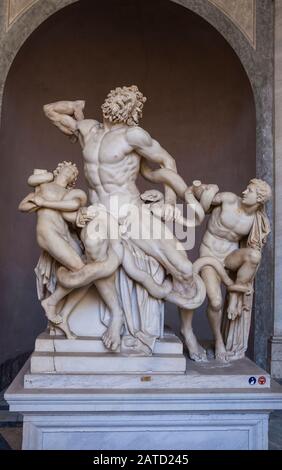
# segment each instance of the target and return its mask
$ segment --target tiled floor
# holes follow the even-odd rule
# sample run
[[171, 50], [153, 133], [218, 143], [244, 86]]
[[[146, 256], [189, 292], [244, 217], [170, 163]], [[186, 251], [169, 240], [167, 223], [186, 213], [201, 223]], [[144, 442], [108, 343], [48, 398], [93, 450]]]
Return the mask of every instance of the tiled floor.
[[[17, 450], [21, 449], [22, 435], [22, 425], [20, 416], [14, 413], [9, 413], [6, 402], [0, 398], [0, 450]], [[273, 412], [270, 417], [269, 432], [269, 450], [282, 450], [282, 411], [277, 412]]]

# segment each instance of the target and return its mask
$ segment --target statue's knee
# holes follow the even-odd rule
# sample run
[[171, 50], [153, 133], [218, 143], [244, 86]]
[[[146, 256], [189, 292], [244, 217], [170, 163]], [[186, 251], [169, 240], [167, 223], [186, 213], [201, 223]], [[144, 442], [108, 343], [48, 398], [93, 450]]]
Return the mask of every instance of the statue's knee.
[[210, 298], [210, 304], [213, 310], [218, 312], [221, 311], [223, 305], [222, 298], [221, 296], [215, 296]]
[[259, 265], [261, 260], [261, 255], [260, 251], [251, 249], [253, 250], [251, 250], [249, 251], [246, 257], [246, 261], [254, 265]]

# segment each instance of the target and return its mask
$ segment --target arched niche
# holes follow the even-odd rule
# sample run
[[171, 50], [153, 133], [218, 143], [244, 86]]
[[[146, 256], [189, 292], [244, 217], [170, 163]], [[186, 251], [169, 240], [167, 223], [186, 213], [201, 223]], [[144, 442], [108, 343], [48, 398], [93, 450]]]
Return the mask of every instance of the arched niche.
[[[196, 13], [212, 25], [229, 43], [239, 58], [248, 76], [254, 94], [256, 109], [256, 143], [257, 147], [256, 164], [256, 174], [272, 183], [273, 178], [272, 171], [272, 86], [271, 82], [272, 72], [269, 59], [271, 55], [271, 32], [265, 28], [265, 23], [269, 29], [271, 22], [271, 9], [267, 0], [257, 5], [257, 32], [258, 38], [256, 50], [237, 27], [220, 11], [212, 4], [205, 0], [171, 0], [172, 2], [180, 4], [179, 8], [184, 7]], [[8, 72], [16, 55], [30, 35], [48, 18], [57, 12], [73, 3], [85, 0], [61, 0], [59, 4], [51, 0], [38, 1], [21, 16], [1, 38], [3, 46], [3, 64], [0, 80], [0, 84], [2, 91], [6, 82]], [[266, 343], [270, 332], [272, 305], [272, 291], [273, 287], [269, 281], [272, 277], [273, 255], [272, 241], [270, 240], [264, 254], [264, 263], [260, 271], [257, 282], [255, 329], [255, 339], [254, 350], [256, 361], [265, 366], [266, 350]], [[270, 207], [270, 217], [273, 211]]]

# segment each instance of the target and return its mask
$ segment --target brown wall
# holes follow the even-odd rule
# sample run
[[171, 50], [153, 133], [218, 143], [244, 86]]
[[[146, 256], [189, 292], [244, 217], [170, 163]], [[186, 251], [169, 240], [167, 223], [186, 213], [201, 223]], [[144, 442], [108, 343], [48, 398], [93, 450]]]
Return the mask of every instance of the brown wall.
[[[39, 255], [35, 239], [35, 216], [17, 213], [17, 204], [28, 192], [26, 180], [34, 168], [54, 168], [57, 162], [67, 159], [78, 163], [81, 170], [79, 185], [84, 186], [80, 148], [73, 145], [44, 119], [42, 105], [55, 100], [84, 98], [87, 102], [86, 115], [101, 119], [100, 106], [109, 89], [119, 85], [136, 83], [148, 98], [142, 124], [176, 159], [179, 171], [188, 183], [197, 178], [207, 182], [217, 182], [222, 190], [241, 191], [251, 177], [255, 175], [255, 112], [251, 88], [245, 73], [235, 53], [222, 37], [207, 22], [188, 10], [167, 0], [142, 1], [138, 0], [108, 0], [104, 2], [82, 0], [56, 14], [39, 27], [24, 45], [15, 60], [8, 77], [5, 92], [2, 127], [0, 137], [1, 165], [1, 288], [0, 363], [33, 347], [35, 337], [45, 327], [44, 315], [37, 300], [33, 270]], [[202, 310], [196, 317], [196, 331], [203, 337], [208, 337], [207, 323]], [[168, 321], [175, 326], [177, 322], [174, 307], [168, 307]], [[194, 250], [190, 255], [193, 260], [198, 253]]]

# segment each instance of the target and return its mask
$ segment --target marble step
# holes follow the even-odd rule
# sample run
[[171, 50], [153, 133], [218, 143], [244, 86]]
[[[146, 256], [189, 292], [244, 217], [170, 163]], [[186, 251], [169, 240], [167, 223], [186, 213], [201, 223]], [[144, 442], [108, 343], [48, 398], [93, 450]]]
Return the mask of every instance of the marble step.
[[[185, 373], [166, 372], [144, 373], [124, 373], [110, 372], [105, 367], [104, 371], [97, 373], [60, 373], [56, 372], [42, 373], [31, 372], [30, 365], [27, 365], [27, 370], [24, 377], [24, 387], [28, 389], [89, 389], [136, 390], [155, 390], [159, 389], [176, 390], [184, 390], [195, 389], [203, 391], [207, 389], [244, 389], [246, 390], [270, 388], [271, 383], [270, 376], [264, 371], [247, 358], [245, 358], [234, 363], [224, 364], [211, 361], [204, 363], [195, 363], [187, 358], [187, 368]], [[127, 360], [134, 358], [122, 358]], [[153, 359], [151, 358], [140, 358], [143, 359]]]
[[[47, 333], [43, 333], [36, 339], [35, 348], [35, 352], [51, 352], [66, 353], [70, 352], [77, 353], [98, 353], [111, 354], [111, 352], [106, 349], [100, 337], [79, 337], [75, 339], [67, 339], [63, 336], [51, 336]], [[183, 353], [183, 345], [180, 339], [176, 335], [167, 333], [164, 337], [156, 341], [154, 349], [154, 353], [159, 355], [163, 354], [178, 355]]]
[[98, 374], [96, 373], [113, 374], [117, 373], [124, 374], [139, 373], [143, 374], [158, 373], [169, 373], [171, 374], [184, 373], [186, 369], [186, 358], [181, 354], [155, 354], [152, 356], [129, 356], [127, 357], [117, 353], [101, 353], [45, 352], [34, 352], [31, 357], [31, 373], [79, 373], [77, 374], [87, 373]]

